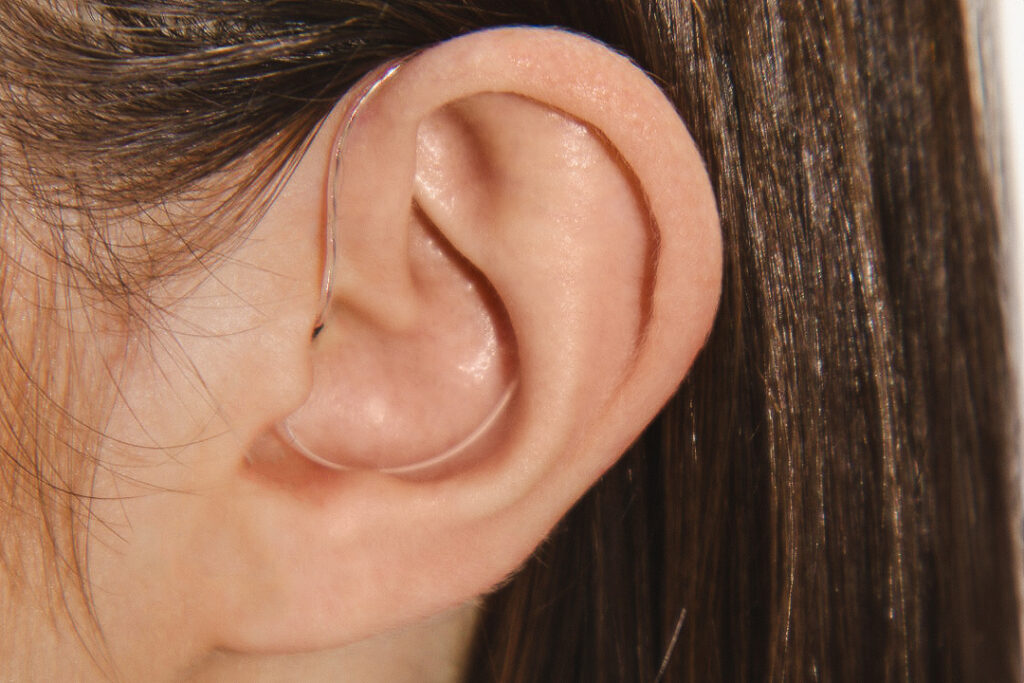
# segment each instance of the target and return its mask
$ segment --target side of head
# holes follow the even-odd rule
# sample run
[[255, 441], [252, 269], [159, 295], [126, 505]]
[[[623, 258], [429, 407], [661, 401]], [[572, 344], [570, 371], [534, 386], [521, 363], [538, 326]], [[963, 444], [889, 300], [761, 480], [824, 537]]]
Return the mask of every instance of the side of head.
[[[203, 269], [154, 279], [145, 293], [149, 319], [96, 328], [100, 310], [116, 322], [118, 310], [83, 296], [79, 326], [94, 335], [91, 381], [107, 372], [117, 391], [101, 409], [89, 490], [88, 594], [116, 670], [128, 676], [180, 666], [216, 649], [257, 653], [302, 651], [343, 645], [437, 613], [486, 592], [514, 572], [578, 498], [618, 459], [676, 389], [710, 331], [720, 288], [721, 248], [715, 204], [703, 165], [686, 128], [660, 90], [632, 62], [590, 39], [555, 30], [514, 28], [472, 34], [418, 52], [353, 108], [372, 75], [341, 98], [314, 131], [237, 244], [207, 260]], [[256, 176], [265, 160], [256, 150], [189, 196], [162, 205], [164, 226], [212, 196], [230, 196], [241, 179]], [[139, 231], [128, 216], [108, 226], [108, 237]], [[325, 256], [334, 274], [326, 309], [321, 296]], [[303, 455], [306, 449], [347, 468], [332, 469]], [[179, 647], [159, 649], [172, 633]], [[324, 242], [329, 220], [334, 244]]]
[[[604, 0], [428, 2], [424, 0], [178, 3], [101, 2], [0, 4], [0, 201], [2, 221], [0, 396], [3, 448], [5, 611], [45, 617], [29, 587], [81, 613], [69, 584], [45, 580], [42, 567], [80, 578], [121, 671], [168, 669], [208, 648], [277, 651], [335, 643], [435, 610], [489, 586], [514, 568], [571, 502], [604, 473], [519, 570], [488, 597], [467, 675], [470, 680], [691, 680], [807, 677], [847, 680], [1019, 680], [1018, 526], [1007, 474], [1013, 447], [998, 270], [999, 231], [974, 121], [959, 0], [768, 2]], [[703, 352], [685, 369], [703, 336], [711, 289], [675, 291], [717, 263], [698, 261], [709, 245], [666, 218], [703, 192], [705, 175], [717, 201], [724, 256], [720, 310]], [[630, 55], [663, 88], [686, 130], [643, 77], [608, 50], [571, 36], [481, 46], [479, 36], [424, 50], [468, 31], [511, 23], [570, 27]], [[368, 99], [345, 136], [347, 110], [378, 67], [421, 51]], [[0, 652], [39, 655], [54, 628], [18, 628]], [[59, 620], [58, 662], [85, 669], [73, 626]], [[326, 223], [336, 236], [332, 304], [321, 306]], [[619, 464], [612, 464], [685, 371], [685, 381]], [[144, 659], [131, 646], [166, 633], [156, 658]], [[329, 220], [335, 199], [366, 230]], [[367, 170], [334, 166], [338, 143]], [[647, 98], [658, 117], [627, 120]], [[340, 471], [295, 456], [299, 446]], [[515, 74], [551, 73], [520, 88]], [[473, 87], [488, 73], [506, 89]], [[346, 421], [323, 421], [341, 407]]]

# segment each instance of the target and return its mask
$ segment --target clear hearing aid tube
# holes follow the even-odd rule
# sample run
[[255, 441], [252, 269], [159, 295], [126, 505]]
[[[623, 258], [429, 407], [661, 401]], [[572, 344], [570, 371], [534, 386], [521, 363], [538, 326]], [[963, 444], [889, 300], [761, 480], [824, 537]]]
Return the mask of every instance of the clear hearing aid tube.
[[[313, 334], [314, 340], [325, 325], [332, 297], [335, 264], [337, 255], [337, 242], [336, 233], [339, 220], [338, 201], [338, 189], [343, 179], [343, 160], [347, 139], [354, 123], [360, 112], [376, 91], [400, 69], [405, 59], [383, 65], [376, 70], [376, 76], [366, 84], [353, 100], [346, 113], [343, 126], [334, 145], [332, 164], [329, 173], [325, 228], [324, 233], [324, 260], [319, 313], [314, 324]], [[289, 423], [289, 418], [285, 418], [277, 426], [278, 434], [296, 451], [307, 458], [323, 466], [334, 469], [350, 469], [348, 466], [325, 459], [306, 446], [295, 434]]]
[[[344, 219], [340, 211], [340, 195], [344, 181], [346, 145], [350, 132], [357, 123], [360, 113], [377, 91], [402, 68], [404, 61], [387, 64], [378, 70], [378, 74], [358, 93], [348, 111], [333, 150], [332, 166], [329, 171], [325, 234], [325, 260], [321, 291], [322, 302], [314, 327], [314, 340], [325, 325], [330, 325], [329, 315], [335, 278], [334, 270], [338, 254], [338, 232]], [[401, 475], [410, 475], [433, 470], [467, 452], [494, 428], [506, 411], [515, 394], [518, 382], [513, 378], [507, 385], [492, 408], [474, 428], [456, 443], [442, 448], [436, 453], [411, 463], [392, 466], [375, 466], [359, 461], [347, 463], [331, 459], [303, 439], [294, 422], [295, 414], [284, 419], [276, 427], [281, 439], [297, 453], [317, 464], [335, 470], [360, 470]]]
[[336, 230], [339, 219], [337, 190], [342, 180], [342, 171], [343, 155], [347, 139], [353, 124], [360, 111], [377, 90], [400, 69], [405, 60], [390, 63], [378, 69], [379, 75], [368, 84], [354, 100], [345, 117], [345, 122], [335, 144], [331, 170], [328, 182], [329, 192], [324, 236], [325, 240], [323, 276], [321, 291], [321, 306], [314, 328], [314, 336], [322, 329], [331, 299], [337, 250]]

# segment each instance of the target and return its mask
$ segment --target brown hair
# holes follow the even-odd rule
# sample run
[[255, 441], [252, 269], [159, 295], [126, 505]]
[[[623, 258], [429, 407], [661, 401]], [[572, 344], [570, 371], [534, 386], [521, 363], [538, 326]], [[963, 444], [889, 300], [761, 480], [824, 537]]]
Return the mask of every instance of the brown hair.
[[[241, 0], [97, 0], [75, 3], [76, 13], [30, 2], [0, 5], [0, 71], [4, 201], [49, 206], [51, 216], [86, 215], [75, 235], [85, 245], [68, 249], [69, 222], [56, 220], [46, 253], [128, 312], [150, 283], [215, 253], [240, 233], [236, 222], [217, 230], [195, 220], [127, 242], [107, 216], [127, 211], [142, 215], [259, 149], [266, 171], [245, 186], [265, 188], [346, 88], [375, 65], [442, 39], [487, 26], [520, 23], [556, 25], [587, 33], [632, 56], [668, 93], [699, 144], [718, 199], [725, 241], [724, 289], [718, 321], [704, 352], [675, 397], [616, 468], [572, 511], [528, 564], [487, 602], [467, 673], [471, 681], [837, 680], [1019, 681], [1021, 675], [1016, 584], [1016, 524], [1010, 478], [1012, 408], [998, 270], [999, 237], [989, 182], [980, 163], [960, 8], [955, 0], [862, 1], [576, 0], [310, 0], [260, 3]], [[25, 393], [46, 357], [26, 364], [9, 339], [0, 358], [4, 416], [36, 404], [6, 387], [13, 367], [28, 368], [12, 380]], [[37, 453], [3, 451], [20, 468]], [[222, 205], [244, 206], [251, 194], [241, 190]]]

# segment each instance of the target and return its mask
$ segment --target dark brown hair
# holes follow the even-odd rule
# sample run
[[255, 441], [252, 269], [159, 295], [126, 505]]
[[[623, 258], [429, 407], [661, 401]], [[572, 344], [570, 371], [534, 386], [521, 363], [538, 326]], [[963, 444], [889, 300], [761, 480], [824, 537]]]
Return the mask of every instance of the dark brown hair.
[[[472, 681], [1019, 681], [1021, 675], [1016, 578], [1018, 530], [1010, 475], [1012, 407], [998, 269], [999, 239], [991, 190], [980, 160], [960, 6], [955, 0], [730, 2], [726, 0], [277, 0], [93, 0], [65, 8], [28, 2], [0, 4], [0, 105], [4, 201], [61, 208], [53, 216], [86, 215], [75, 235], [86, 246], [67, 249], [68, 221], [55, 221], [47, 252], [128, 312], [152, 283], [216, 252], [240, 234], [237, 222], [215, 229], [196, 221], [127, 241], [105, 217], [126, 211], [142, 215], [258, 150], [266, 170], [222, 205], [244, 206], [248, 187], [264, 188], [297, 152], [315, 125], [355, 80], [385, 60], [471, 30], [514, 23], [556, 25], [589, 34], [630, 55], [665, 88], [702, 150], [720, 208], [726, 249], [720, 316], [706, 348], [676, 396], [620, 463], [577, 505], [520, 572], [487, 600], [466, 678]], [[28, 404], [5, 389], [4, 413]], [[10, 367], [17, 344], [7, 344], [1, 360]], [[24, 468], [25, 453], [3, 453]]]

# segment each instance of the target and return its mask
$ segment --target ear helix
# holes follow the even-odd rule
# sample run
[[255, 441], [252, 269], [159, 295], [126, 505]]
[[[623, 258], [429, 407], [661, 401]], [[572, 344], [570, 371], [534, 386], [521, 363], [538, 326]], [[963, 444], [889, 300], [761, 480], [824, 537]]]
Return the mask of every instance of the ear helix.
[[[344, 429], [346, 408], [361, 400], [359, 390], [366, 382], [355, 381], [355, 387], [346, 384], [347, 375], [335, 367], [345, 363], [344, 353], [323, 351], [313, 365], [313, 392], [305, 405], [277, 425], [278, 434], [295, 452], [320, 465], [337, 470], [367, 470], [396, 475], [428, 476], [487, 449], [488, 437], [496, 432], [514, 397], [518, 382], [510, 368], [517, 363], [508, 357], [509, 349], [514, 349], [510, 324], [497, 296], [483, 278], [466, 263], [456, 265], [471, 281], [476, 274], [480, 281], [471, 285], [487, 301], [492, 330], [483, 333], [489, 353], [457, 364], [459, 371], [470, 373], [498, 373], [500, 380], [490, 380], [491, 391], [481, 394], [492, 399], [490, 411], [470, 413], [476, 425], [463, 423], [449, 438], [438, 438], [436, 429], [419, 440], [423, 444], [433, 444], [436, 448], [394, 448], [396, 441], [386, 437], [390, 422], [398, 422], [396, 429], [408, 432], [424, 417], [389, 415], [385, 409], [373, 418], [384, 445], [378, 449], [364, 440], [356, 449], [347, 448], [347, 441], [354, 435]], [[350, 135], [360, 115], [377, 92], [401, 69], [403, 61], [383, 66], [350, 105], [334, 147], [328, 181], [323, 272], [320, 311], [313, 328], [311, 342], [314, 346], [335, 344], [353, 332], [346, 325], [354, 321], [332, 313], [336, 264], [339, 250], [338, 229], [359, 229], [346, 224], [342, 199], [347, 148]], [[431, 226], [421, 226], [418, 239], [412, 239], [411, 251], [428, 254], [427, 259], [457, 261], [443, 237]], [[413, 207], [413, 223], [422, 224], [424, 215]], [[367, 412], [366, 404], [352, 412]]]

